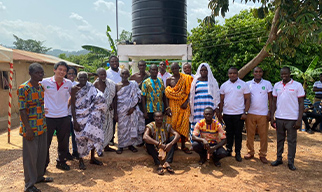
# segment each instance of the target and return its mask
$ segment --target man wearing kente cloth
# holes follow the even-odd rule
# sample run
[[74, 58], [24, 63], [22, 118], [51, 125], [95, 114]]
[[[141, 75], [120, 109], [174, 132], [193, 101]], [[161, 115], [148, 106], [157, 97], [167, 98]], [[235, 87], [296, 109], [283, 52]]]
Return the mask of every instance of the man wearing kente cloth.
[[[164, 169], [166, 169], [170, 174], [174, 174], [174, 170], [171, 168], [170, 163], [172, 163], [174, 153], [177, 141], [179, 140], [180, 136], [177, 132], [172, 129], [170, 124], [163, 122], [163, 115], [161, 111], [156, 111], [158, 112], [154, 112], [154, 121], [146, 125], [145, 132], [143, 138], [146, 144], [146, 148], [148, 153], [153, 157], [155, 165], [158, 165], [157, 172], [160, 176], [164, 174]], [[165, 161], [162, 166], [161, 161], [165, 159]], [[170, 138], [170, 134], [173, 135]]]
[[94, 85], [88, 82], [88, 76], [86, 72], [79, 72], [77, 78], [80, 83], [73, 87], [71, 93], [71, 106], [72, 114], [74, 122], [74, 128], [76, 140], [79, 156], [79, 168], [83, 170], [87, 169], [82, 158], [86, 156], [91, 152], [90, 164], [103, 165], [103, 163], [97, 160], [94, 156], [96, 150], [99, 156], [101, 155], [103, 150], [105, 130], [103, 126], [106, 119], [107, 104], [103, 93], [97, 90]]
[[197, 142], [192, 143], [193, 150], [199, 154], [200, 158], [199, 164], [204, 164], [207, 159], [207, 155], [211, 155], [215, 166], [219, 167], [221, 166], [220, 159], [226, 157], [226, 151], [223, 147], [226, 143], [226, 137], [221, 125], [219, 122], [213, 119], [214, 114], [214, 110], [210, 107], [206, 107], [204, 110], [204, 119], [200, 120], [195, 126], [192, 136], [192, 140]]
[[178, 132], [181, 136], [181, 150], [188, 154], [191, 154], [191, 151], [185, 146], [185, 142], [189, 135], [189, 119], [190, 113], [189, 96], [191, 84], [193, 78], [189, 75], [184, 74], [179, 72], [179, 67], [178, 63], [173, 63], [171, 66], [171, 70], [174, 75], [167, 79], [167, 86], [165, 90], [165, 94], [169, 102], [169, 107], [171, 111], [170, 116], [167, 117], [167, 123], [171, 125], [174, 130]]

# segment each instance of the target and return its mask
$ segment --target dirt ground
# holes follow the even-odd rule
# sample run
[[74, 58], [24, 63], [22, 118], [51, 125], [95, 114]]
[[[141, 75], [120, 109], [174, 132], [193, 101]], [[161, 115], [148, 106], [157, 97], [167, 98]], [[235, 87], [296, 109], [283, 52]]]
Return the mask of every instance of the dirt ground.
[[[287, 143], [285, 143], [284, 164], [277, 167], [262, 164], [256, 154], [255, 159], [238, 162], [232, 157], [228, 157], [221, 160], [222, 164], [220, 168], [215, 167], [211, 160], [200, 167], [197, 163], [199, 158], [197, 154], [187, 155], [180, 150], [176, 151], [172, 166], [175, 170], [175, 174], [171, 175], [167, 173], [162, 176], [156, 175], [156, 168], [153, 163], [152, 158], [145, 152], [144, 148], [139, 148], [139, 152], [135, 154], [126, 149], [121, 155], [111, 152], [105, 152], [103, 158], [98, 158], [104, 162], [103, 166], [90, 165], [88, 157], [85, 161], [88, 170], [82, 171], [78, 170], [78, 160], [66, 162], [71, 166], [71, 171], [62, 171], [55, 168], [55, 159], [57, 156], [57, 141], [55, 136], [50, 150], [51, 162], [48, 168], [47, 175], [54, 178], [54, 182], [37, 184], [36, 186], [43, 191], [47, 192], [72, 191], [186, 191], [296, 191], [322, 191], [322, 133], [316, 133], [312, 135], [303, 132], [298, 132], [298, 141], [295, 162], [297, 169], [296, 171], [290, 171], [287, 167]], [[18, 134], [18, 129], [14, 129], [11, 133], [11, 143], [7, 144], [7, 133], [0, 133], [0, 191], [23, 191], [24, 181], [22, 159], [22, 139]], [[268, 160], [273, 161], [276, 156], [276, 137], [274, 129], [269, 130]], [[247, 154], [245, 135], [243, 135], [243, 145], [242, 154]], [[258, 152], [259, 146], [258, 137], [255, 142], [255, 148]]]

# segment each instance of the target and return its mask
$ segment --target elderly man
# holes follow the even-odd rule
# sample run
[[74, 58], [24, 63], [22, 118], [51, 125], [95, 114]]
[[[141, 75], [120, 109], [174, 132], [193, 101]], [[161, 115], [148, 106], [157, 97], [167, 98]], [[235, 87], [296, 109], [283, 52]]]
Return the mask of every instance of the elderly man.
[[115, 83], [111, 80], [107, 78], [106, 77], [106, 70], [103, 68], [98, 68], [97, 71], [98, 78], [96, 80], [93, 85], [104, 94], [104, 95], [106, 102], [108, 108], [106, 112], [106, 119], [104, 123], [103, 128], [105, 130], [104, 135], [104, 142], [103, 146], [105, 147], [104, 150], [105, 151], [115, 152], [115, 149], [109, 147], [109, 143], [113, 136], [113, 126], [114, 108], [114, 104], [113, 100], [115, 95]]
[[46, 157], [47, 151], [47, 129], [45, 116], [44, 103], [44, 89], [39, 82], [43, 79], [44, 73], [43, 67], [39, 63], [34, 63], [29, 66], [29, 71], [30, 79], [18, 87], [18, 101], [20, 113], [20, 133], [23, 137], [23, 162], [25, 182], [25, 192], [35, 192], [40, 190], [35, 187], [34, 184], [40, 182], [51, 182], [54, 180], [48, 177], [46, 178], [44, 177], [45, 171]]
[[289, 67], [283, 67], [280, 72], [281, 77], [282, 81], [278, 82], [274, 85], [273, 92], [272, 110], [271, 117], [271, 125], [276, 128], [277, 140], [277, 160], [271, 163], [272, 166], [277, 166], [283, 163], [282, 159], [282, 155], [284, 150], [284, 144], [286, 135], [287, 135], [288, 153], [288, 168], [293, 171], [297, 169], [294, 165], [294, 162], [296, 150], [297, 136], [297, 129], [301, 128], [302, 121], [302, 117], [304, 109], [304, 101], [305, 93], [301, 83], [295, 81], [290, 77], [291, 73]]
[[134, 146], [142, 143], [142, 135], [144, 131], [145, 126], [145, 122], [142, 111], [137, 106], [141, 98], [141, 92], [136, 82], [134, 81], [128, 81], [130, 74], [128, 69], [122, 69], [121, 72], [122, 81], [116, 85], [116, 95], [115, 99], [116, 105], [115, 114], [115, 118], [118, 123], [118, 149], [115, 153], [120, 154], [123, 152], [123, 148], [126, 147], [133, 152], [137, 152], [138, 151]]
[[141, 85], [144, 80], [149, 77], [150, 74], [144, 70], [146, 70], [146, 62], [142, 60], [141, 59], [138, 63], [139, 72], [136, 73], [131, 76], [129, 80], [135, 80], [141, 89]]
[[104, 140], [104, 131], [103, 127], [106, 117], [105, 113], [107, 109], [107, 105], [103, 93], [97, 90], [88, 80], [88, 76], [86, 72], [79, 72], [77, 78], [80, 83], [72, 88], [71, 97], [71, 104], [72, 114], [74, 121], [74, 127], [76, 139], [79, 155], [79, 167], [82, 171], [86, 169], [83, 159], [83, 157], [88, 155], [91, 150], [91, 157], [90, 164], [102, 165], [103, 163], [94, 158], [95, 148], [99, 156], [102, 154]]
[[206, 107], [204, 111], [204, 119], [200, 120], [196, 125], [193, 132], [192, 139], [197, 142], [192, 143], [193, 150], [199, 154], [200, 158], [199, 164], [204, 164], [207, 159], [207, 154], [212, 155], [213, 163], [214, 161], [215, 166], [219, 167], [221, 166], [220, 159], [226, 157], [226, 152], [223, 146], [226, 142], [226, 137], [224, 132], [220, 123], [213, 119], [215, 112], [212, 107]]
[[[157, 172], [160, 176], [164, 174], [164, 169], [166, 169], [170, 174], [174, 174], [174, 170], [171, 168], [170, 163], [172, 163], [174, 153], [177, 141], [179, 140], [180, 136], [177, 132], [172, 129], [170, 124], [163, 122], [163, 113], [157, 110], [154, 114], [155, 121], [152, 122], [147, 125], [145, 131], [143, 138], [146, 143], [146, 148], [148, 153], [153, 157], [155, 165], [158, 165]], [[165, 159], [163, 166], [160, 162]], [[170, 138], [170, 134], [173, 135]]]
[[187, 75], [179, 72], [179, 67], [178, 63], [173, 63], [171, 66], [171, 70], [174, 75], [167, 79], [167, 86], [165, 90], [165, 94], [169, 102], [170, 111], [170, 115], [167, 119], [167, 123], [171, 125], [173, 129], [181, 135], [181, 150], [188, 154], [191, 154], [191, 152], [186, 146], [185, 148], [185, 143], [189, 135], [189, 122], [190, 110], [189, 99], [191, 83], [193, 79], [190, 75]]

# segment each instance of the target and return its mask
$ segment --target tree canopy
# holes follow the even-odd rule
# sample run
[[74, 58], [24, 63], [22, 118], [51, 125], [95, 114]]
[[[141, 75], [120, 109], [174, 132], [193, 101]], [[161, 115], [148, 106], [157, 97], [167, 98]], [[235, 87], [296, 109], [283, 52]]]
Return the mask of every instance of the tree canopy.
[[[193, 68], [196, 69], [199, 64], [203, 62], [206, 62], [210, 64], [214, 75], [221, 85], [227, 78], [227, 72], [230, 67], [242, 68], [245, 64], [251, 61], [265, 45], [269, 35], [270, 22], [274, 16], [273, 12], [268, 13], [265, 18], [261, 19], [254, 15], [254, 10], [245, 10], [247, 11], [242, 11], [237, 15], [225, 20], [223, 25], [216, 24], [208, 25], [200, 20], [199, 22], [199, 26], [193, 29], [191, 35], [187, 38], [193, 47]], [[278, 52], [271, 56], [265, 58], [260, 62], [259, 66], [263, 68], [264, 72], [264, 78], [269, 80], [274, 83], [280, 80], [279, 71], [280, 67], [286, 65], [291, 65], [296, 67], [302, 71], [305, 71], [315, 56], [322, 54], [322, 47], [320, 43], [312, 40], [308, 40], [295, 48], [296, 54], [293, 56], [288, 55]], [[318, 60], [315, 67], [322, 67], [322, 60]], [[243, 79], [248, 80], [252, 78], [251, 72]], [[302, 79], [298, 78], [299, 81], [303, 83]]]
[[38, 53], [45, 53], [52, 49], [44, 46], [43, 45], [44, 41], [40, 41], [29, 39], [25, 40], [15, 35], [13, 35], [15, 39], [16, 40], [12, 43], [14, 44], [16, 49], [18, 49], [28, 51]]
[[[281, 54], [293, 57], [296, 55], [296, 48], [303, 43], [310, 41], [315, 41], [320, 42], [322, 35], [322, 23], [321, 16], [322, 0], [301, 0], [303, 1], [295, 0], [244, 0], [245, 3], [252, 1], [262, 3], [261, 7], [255, 10], [257, 17], [262, 18], [266, 17], [268, 15], [270, 10], [274, 12], [274, 15], [268, 23], [270, 26], [267, 40], [263, 47], [255, 57], [241, 68], [238, 75], [242, 78], [256, 66], [266, 58], [275, 54]], [[208, 6], [212, 11], [212, 16], [217, 16], [220, 14], [224, 17], [226, 12], [229, 10], [229, 0], [210, 0]], [[205, 19], [206, 22], [210, 20], [212, 19]]]

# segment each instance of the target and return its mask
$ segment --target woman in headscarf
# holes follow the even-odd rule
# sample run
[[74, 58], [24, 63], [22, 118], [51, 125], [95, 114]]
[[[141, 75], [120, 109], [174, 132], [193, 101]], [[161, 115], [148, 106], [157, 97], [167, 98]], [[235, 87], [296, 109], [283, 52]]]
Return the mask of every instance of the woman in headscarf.
[[[217, 108], [220, 102], [220, 96], [219, 87], [217, 82], [213, 75], [211, 70], [209, 64], [205, 63], [201, 63], [198, 68], [196, 75], [195, 75], [191, 85], [190, 96], [190, 102], [191, 114], [189, 120], [191, 124], [190, 131], [190, 137], [191, 137], [194, 127], [199, 120], [205, 119], [203, 114], [205, 107], [209, 107], [213, 108], [216, 112], [219, 112]], [[193, 140], [190, 138], [191, 142]]]

